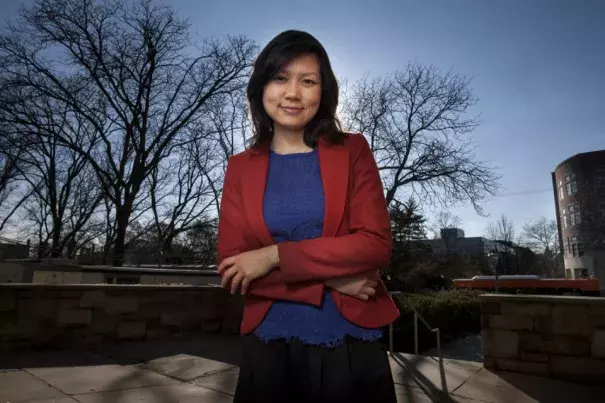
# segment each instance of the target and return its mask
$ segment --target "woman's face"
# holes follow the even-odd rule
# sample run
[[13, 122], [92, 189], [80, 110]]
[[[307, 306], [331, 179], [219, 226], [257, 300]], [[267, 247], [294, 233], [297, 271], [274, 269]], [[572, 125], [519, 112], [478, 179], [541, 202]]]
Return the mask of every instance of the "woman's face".
[[273, 121], [274, 125], [274, 131], [285, 130], [302, 130], [311, 121], [318, 111], [321, 100], [321, 78], [319, 61], [314, 54], [306, 54], [294, 58], [279, 71], [265, 86], [263, 94], [263, 105], [266, 112]]

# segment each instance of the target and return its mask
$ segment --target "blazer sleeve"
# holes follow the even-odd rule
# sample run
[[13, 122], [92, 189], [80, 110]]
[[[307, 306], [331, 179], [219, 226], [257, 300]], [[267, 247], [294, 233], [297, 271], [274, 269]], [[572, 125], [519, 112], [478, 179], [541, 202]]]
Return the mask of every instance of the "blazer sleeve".
[[[224, 180], [219, 216], [217, 251], [219, 264], [226, 258], [251, 250], [243, 238], [242, 228], [246, 226], [246, 222], [243, 210], [238, 171], [234, 157], [231, 157], [228, 162]], [[248, 294], [278, 300], [282, 300], [305, 303], [320, 306], [324, 288], [323, 282], [306, 282], [291, 284], [286, 284], [283, 280], [280, 270], [274, 270], [268, 275], [253, 281], [249, 284]]]
[[287, 283], [314, 280], [322, 280], [359, 274], [382, 269], [388, 265], [391, 257], [392, 249], [390, 219], [387, 207], [382, 183], [377, 165], [367, 142], [362, 135], [353, 135], [350, 141], [356, 141], [355, 146], [351, 145], [352, 188], [347, 201], [349, 205], [349, 219], [350, 233], [340, 237], [326, 237], [296, 242], [283, 243], [279, 245], [280, 267], [283, 281]]

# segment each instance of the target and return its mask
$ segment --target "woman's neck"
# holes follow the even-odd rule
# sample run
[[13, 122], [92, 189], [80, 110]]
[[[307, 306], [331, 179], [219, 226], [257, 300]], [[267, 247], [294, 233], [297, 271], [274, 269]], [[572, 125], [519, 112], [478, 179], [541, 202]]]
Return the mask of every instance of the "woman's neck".
[[313, 149], [305, 144], [303, 131], [294, 131], [276, 130], [273, 135], [271, 146], [273, 151], [279, 154], [286, 154], [303, 152], [307, 152]]

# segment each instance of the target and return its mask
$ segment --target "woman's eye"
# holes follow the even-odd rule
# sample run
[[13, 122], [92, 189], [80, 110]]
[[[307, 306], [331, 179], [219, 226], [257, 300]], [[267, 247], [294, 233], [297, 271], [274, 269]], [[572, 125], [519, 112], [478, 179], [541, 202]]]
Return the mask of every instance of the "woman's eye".
[[305, 79], [304, 81], [303, 79], [303, 84], [308, 85], [314, 85], [316, 82], [313, 80], [309, 79]]
[[282, 76], [275, 76], [273, 79], [274, 81], [279, 82], [285, 82], [286, 80], [286, 78]]

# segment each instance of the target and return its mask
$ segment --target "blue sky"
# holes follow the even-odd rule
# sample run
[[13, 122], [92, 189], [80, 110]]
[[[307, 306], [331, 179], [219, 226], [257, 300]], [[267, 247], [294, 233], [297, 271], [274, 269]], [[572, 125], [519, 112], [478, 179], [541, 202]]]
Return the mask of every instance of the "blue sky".
[[[203, 36], [234, 34], [244, 34], [263, 45], [280, 31], [293, 28], [305, 30], [316, 36], [326, 47], [338, 75], [354, 80], [366, 72], [372, 75], [381, 75], [405, 66], [409, 61], [435, 65], [472, 78], [472, 88], [480, 100], [474, 110], [482, 114], [483, 123], [474, 133], [478, 147], [477, 157], [498, 167], [502, 177], [503, 193], [485, 204], [485, 210], [491, 217], [479, 217], [469, 206], [452, 210], [461, 217], [467, 235], [482, 235], [488, 222], [503, 213], [515, 221], [519, 229], [529, 220], [545, 216], [554, 218], [554, 205], [550, 173], [559, 162], [576, 153], [605, 148], [605, 11], [605, 2], [598, 0], [451, 0], [429, 1], [308, 0], [303, 2], [226, 0], [165, 0], [189, 18], [194, 31]], [[2, 0], [3, 17], [14, 15], [21, 1]], [[424, 206], [428, 214], [432, 206]]]

